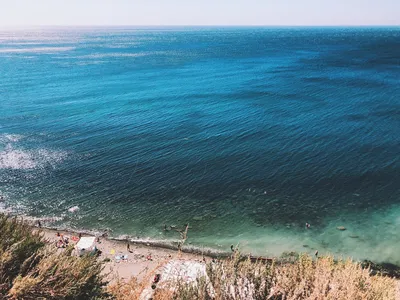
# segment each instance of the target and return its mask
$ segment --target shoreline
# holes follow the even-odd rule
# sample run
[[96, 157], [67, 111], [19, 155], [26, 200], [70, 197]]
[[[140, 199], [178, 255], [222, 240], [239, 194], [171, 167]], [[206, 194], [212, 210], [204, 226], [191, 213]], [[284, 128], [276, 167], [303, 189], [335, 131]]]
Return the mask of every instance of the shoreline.
[[[127, 242], [127, 240], [121, 240], [105, 237], [99, 237], [100, 242], [96, 242], [96, 246], [101, 252], [98, 258], [104, 262], [104, 266], [103, 273], [108, 281], [112, 283], [120, 281], [128, 281], [131, 277], [135, 277], [141, 280], [147, 280], [149, 276], [157, 272], [168, 262], [172, 260], [201, 262], [202, 263], [210, 261], [212, 259], [210, 256], [190, 253], [184, 251], [180, 252], [176, 250], [159, 247], [148, 243]], [[60, 238], [57, 234], [69, 237], [71, 242], [71, 236], [79, 236], [79, 232], [70, 230], [58, 230], [55, 228], [40, 227], [31, 225], [32, 229], [43, 233], [44, 238], [49, 242], [50, 247], [56, 247], [56, 243]], [[116, 259], [116, 256], [127, 256], [125, 260]], [[96, 236], [82, 232], [82, 237], [89, 236]], [[63, 251], [61, 248], [56, 251]], [[129, 244], [129, 248], [126, 246]]]
[[[116, 236], [111, 236], [112, 229], [106, 228], [95, 230], [97, 229], [86, 229], [70, 228], [62, 226], [47, 226], [46, 223], [51, 224], [58, 221], [58, 218], [48, 217], [35, 217], [24, 215], [16, 215], [11, 212], [6, 213], [2, 212], [9, 216], [19, 218], [28, 223], [34, 228], [38, 228], [37, 223], [39, 220], [42, 224], [42, 229], [56, 232], [58, 231], [76, 235], [80, 234], [88, 236], [100, 237], [109, 241], [124, 244], [129, 243], [133, 245], [156, 250], [166, 250], [178, 252], [179, 239], [155, 239], [144, 237], [143, 238], [137, 237], [136, 238], [127, 234]], [[231, 252], [229, 248], [225, 251], [219, 249], [186, 243], [181, 248], [181, 252], [184, 253], [202, 257], [205, 256], [211, 258], [225, 258], [230, 256]], [[277, 261], [281, 260], [285, 260], [285, 257], [294, 253], [298, 254], [307, 253], [310, 255], [314, 255], [314, 251], [310, 254], [310, 251], [299, 251], [294, 249], [285, 251], [277, 255], [268, 256], [247, 252], [242, 256], [250, 256], [254, 259], [259, 258], [265, 260], [273, 260]], [[351, 256], [345, 256], [359, 263], [368, 262], [372, 262], [377, 265], [390, 265], [400, 268], [400, 264], [395, 263], [383, 260], [377, 260], [367, 257], [355, 259]], [[342, 258], [343, 255], [326, 252], [322, 255], [332, 255], [337, 258]]]
[[[103, 232], [102, 236], [100, 232], [85, 230], [76, 230], [69, 228], [63, 228], [52, 226], [43, 226], [39, 227], [37, 222], [42, 219], [28, 217], [16, 216], [9, 213], [9, 217], [14, 217], [19, 218], [27, 223], [33, 230], [42, 232], [46, 240], [55, 247], [56, 243], [60, 238], [57, 233], [72, 237], [80, 235], [96, 237], [100, 239], [100, 243], [96, 243], [96, 247], [101, 251], [100, 260], [104, 260], [104, 268], [103, 273], [105, 277], [110, 283], [128, 280], [134, 276], [140, 281], [148, 281], [151, 276], [162, 271], [164, 266], [173, 261], [204, 264], [209, 262], [214, 259], [225, 259], [231, 256], [233, 252], [214, 251], [210, 249], [206, 251], [202, 248], [189, 245], [184, 245], [178, 252], [178, 240], [173, 240], [168, 242], [162, 241], [134, 238], [128, 236], [114, 237], [108, 236], [108, 231]], [[364, 267], [370, 266], [372, 274], [379, 273], [400, 279], [400, 265], [366, 259], [364, 260], [352, 260], [359, 263]], [[286, 252], [280, 256], [268, 257], [247, 255], [241, 254], [243, 258], [248, 257], [253, 261], [274, 261], [279, 264], [280, 263], [294, 262], [301, 252]], [[116, 256], [127, 256], [126, 260], [117, 260]]]
[[[72, 249], [82, 236], [82, 243], [81, 248], [91, 251], [95, 249], [93, 243], [96, 239], [96, 246], [101, 252], [93, 257], [98, 263], [97, 276], [106, 290], [121, 295], [123, 300], [127, 294], [133, 295], [136, 299], [152, 299], [155, 289], [159, 288], [161, 291], [177, 281], [181, 283], [191, 283], [200, 278], [207, 280], [215, 266], [215, 274], [224, 274], [223, 270], [227, 271], [233, 279], [238, 269], [245, 278], [253, 273], [247, 273], [249, 266], [257, 278], [267, 266], [274, 266], [274, 262], [265, 264], [261, 261], [255, 264], [248, 263], [245, 256], [234, 250], [235, 254], [230, 258], [215, 261], [209, 257], [189, 254], [166, 249], [156, 248], [150, 245], [136, 244], [102, 237], [83, 239], [87, 234], [74, 238], [77, 233], [73, 231], [59, 231], [54, 229], [42, 228], [40, 223], [35, 226], [26, 222], [22, 227], [24, 231], [39, 235], [47, 245], [42, 251], [61, 254], [61, 259], [65, 250], [68, 256], [72, 253], [73, 257], [72, 261], [78, 262], [82, 259], [76, 256], [82, 254], [80, 250], [71, 252], [65, 248]], [[365, 270], [365, 266], [349, 261], [337, 261], [338, 270], [335, 262], [332, 266], [332, 257], [326, 257], [314, 258], [306, 255], [305, 261], [294, 256], [295, 260], [278, 260], [276, 265], [277, 269], [271, 273], [274, 278], [278, 278], [282, 270], [303, 268], [302, 263], [307, 262], [308, 266], [314, 266], [309, 271], [314, 281], [319, 279], [321, 272], [335, 272], [336, 276], [342, 276], [342, 266], [351, 266], [350, 270], [346, 267], [349, 272], [356, 271], [360, 273], [354, 277], [362, 276], [368, 281], [374, 270], [369, 268]], [[394, 279], [380, 279], [382, 283], [390, 283], [391, 293], [393, 288], [399, 289], [399, 282]], [[21, 225], [23, 221], [12, 217], [9, 221]], [[327, 262], [330, 268], [322, 268]], [[218, 269], [218, 266], [224, 266], [225, 269]], [[237, 265], [243, 266], [236, 270]], [[63, 245], [59, 245], [62, 239]], [[386, 273], [380, 273], [392, 277]], [[39, 243], [40, 238], [36, 238]]]
[[[157, 246], [156, 244], [144, 243], [144, 241], [129, 242], [129, 248], [127, 248], [128, 240], [116, 239], [105, 237], [100, 237], [100, 243], [96, 243], [96, 247], [102, 251], [99, 258], [104, 264], [103, 274], [108, 286], [130, 281], [134, 276], [141, 285], [140, 294], [140, 299], [150, 299], [154, 292], [152, 288], [152, 280], [156, 274], [161, 274], [162, 278], [170, 272], [171, 272], [171, 267], [176, 268], [173, 272], [176, 274], [185, 274], [188, 268], [193, 268], [194, 271], [200, 268], [205, 270], [207, 264], [214, 260], [214, 258], [205, 254], [186, 253], [184, 248], [182, 252]], [[380, 264], [376, 264], [371, 261], [360, 262], [362, 267], [369, 267], [371, 275], [381, 274], [397, 279], [396, 289], [400, 296], [400, 266]], [[80, 234], [71, 230], [66, 231], [46, 228], [41, 228], [31, 225], [32, 229], [42, 232], [47, 240], [54, 245], [58, 241], [57, 233], [61, 233], [67, 235]], [[293, 263], [296, 256], [285, 258], [273, 258], [279, 263]], [[259, 260], [266, 261], [271, 260], [260, 257], [250, 257], [252, 261]], [[115, 260], [116, 256], [127, 255], [126, 260]], [[95, 235], [83, 234], [81, 236], [93, 236]], [[396, 299], [400, 299], [398, 295]]]
[[[41, 229], [45, 231], [60, 232], [77, 235], [81, 234], [87, 236], [99, 237], [106, 240], [118, 242], [124, 244], [128, 243], [135, 245], [147, 247], [157, 249], [161, 249], [174, 251], [178, 251], [179, 249], [178, 245], [180, 241], [178, 239], [162, 240], [151, 239], [143, 238], [134, 238], [127, 235], [119, 237], [109, 236], [107, 230], [101, 234], [100, 232], [88, 230], [76, 230], [68, 228], [61, 228], [53, 226], [45, 226], [39, 227], [31, 221], [28, 221], [31, 227], [35, 229]], [[205, 256], [212, 258], [222, 258], [230, 256], [231, 252], [227, 251], [223, 251], [216, 249], [190, 245], [183, 245], [180, 252], [189, 254]]]

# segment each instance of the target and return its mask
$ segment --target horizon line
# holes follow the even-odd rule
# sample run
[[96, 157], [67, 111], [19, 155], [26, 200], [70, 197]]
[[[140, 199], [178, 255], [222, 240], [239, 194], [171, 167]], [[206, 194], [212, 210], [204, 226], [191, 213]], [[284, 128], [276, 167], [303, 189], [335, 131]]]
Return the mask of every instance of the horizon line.
[[119, 25], [115, 24], [67, 24], [59, 25], [61, 24], [53, 25], [48, 24], [40, 25], [20, 25], [11, 24], [7, 25], [0, 25], [0, 28], [11, 27], [25, 28], [30, 27], [400, 27], [400, 24], [395, 25], [391, 24], [352, 24], [322, 25], [324, 24], [309, 25], [295, 24], [297, 25], [281, 24], [242, 24], [230, 24], [226, 25], [222, 24], [213, 25], [199, 24], [175, 24], [171, 25], [163, 24], [123, 24]]

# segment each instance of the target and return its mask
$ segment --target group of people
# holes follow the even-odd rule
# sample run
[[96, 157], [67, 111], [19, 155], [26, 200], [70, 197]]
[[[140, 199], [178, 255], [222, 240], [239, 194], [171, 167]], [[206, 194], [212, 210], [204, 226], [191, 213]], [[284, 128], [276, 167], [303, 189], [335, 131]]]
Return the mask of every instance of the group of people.
[[59, 233], [58, 231], [56, 234], [56, 236], [59, 238], [56, 244], [57, 248], [66, 248], [69, 244], [69, 237]]
[[70, 241], [70, 240], [75, 243], [79, 241], [82, 236], [82, 235], [80, 232], [78, 237], [76, 236], [72, 236], [71, 238], [68, 236], [64, 236], [64, 235], [57, 232], [56, 235], [58, 239], [58, 240], [56, 243], [57, 248], [65, 248], [69, 245]]

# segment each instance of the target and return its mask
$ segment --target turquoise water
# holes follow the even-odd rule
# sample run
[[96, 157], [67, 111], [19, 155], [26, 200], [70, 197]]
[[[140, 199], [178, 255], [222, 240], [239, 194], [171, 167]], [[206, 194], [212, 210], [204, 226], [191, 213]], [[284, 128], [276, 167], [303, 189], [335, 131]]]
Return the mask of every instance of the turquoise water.
[[[114, 236], [124, 235], [161, 240], [174, 240], [180, 237], [175, 231], [163, 232], [163, 225], [191, 225], [188, 242], [195, 246], [229, 251], [229, 245], [239, 243], [243, 251], [257, 254], [278, 255], [285, 250], [326, 253], [400, 263], [400, 175], [400, 83], [400, 29], [394, 28], [176, 28], [50, 28], [0, 32], [0, 190], [6, 201], [1, 206], [16, 213], [53, 221], [45, 225], [100, 231], [109, 228]], [[67, 212], [73, 205], [80, 208], [76, 213]], [[336, 226], [346, 226], [346, 231], [337, 231]], [[305, 229], [305, 222], [311, 223], [311, 229]]]

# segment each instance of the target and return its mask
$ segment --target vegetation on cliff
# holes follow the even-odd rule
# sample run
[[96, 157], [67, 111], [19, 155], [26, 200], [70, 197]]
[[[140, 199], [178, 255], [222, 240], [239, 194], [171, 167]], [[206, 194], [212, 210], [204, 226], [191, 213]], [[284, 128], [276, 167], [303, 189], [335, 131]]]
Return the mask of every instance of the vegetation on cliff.
[[[292, 256], [279, 262], [259, 260], [255, 262], [234, 252], [231, 258], [209, 262], [206, 269], [208, 274], [189, 284], [179, 281], [160, 284], [155, 290], [153, 299], [337, 299], [368, 299], [373, 300], [396, 299], [396, 280], [389, 276], [382, 276], [380, 272], [372, 272], [370, 268], [349, 260], [334, 260], [332, 256], [315, 259], [307, 255]], [[128, 282], [119, 282], [111, 285], [106, 282], [102, 262], [94, 256], [79, 257], [72, 254], [72, 247], [59, 252], [46, 241], [41, 233], [19, 220], [0, 215], [0, 299], [99, 299], [136, 300], [149, 284], [138, 282], [135, 277]]]

